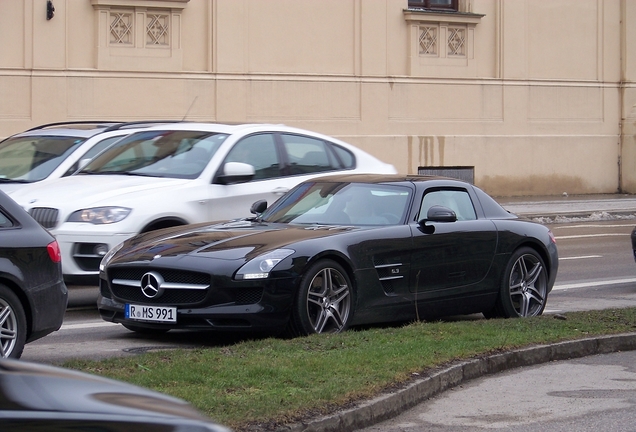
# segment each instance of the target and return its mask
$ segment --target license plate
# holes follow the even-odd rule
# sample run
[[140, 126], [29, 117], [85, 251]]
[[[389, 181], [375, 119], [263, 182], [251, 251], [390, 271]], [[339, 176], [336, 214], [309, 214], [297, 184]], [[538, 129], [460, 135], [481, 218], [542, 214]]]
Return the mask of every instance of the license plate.
[[150, 306], [142, 305], [126, 304], [125, 311], [125, 318], [128, 319], [140, 321], [163, 322], [167, 322], [176, 323], [176, 307], [170, 307]]

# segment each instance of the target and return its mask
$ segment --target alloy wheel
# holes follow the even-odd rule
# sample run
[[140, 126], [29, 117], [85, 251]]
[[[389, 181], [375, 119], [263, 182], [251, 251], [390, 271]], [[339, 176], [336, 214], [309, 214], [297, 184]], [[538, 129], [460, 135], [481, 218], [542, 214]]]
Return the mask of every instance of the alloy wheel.
[[351, 307], [351, 301], [350, 288], [344, 275], [334, 268], [327, 267], [319, 271], [313, 278], [310, 284], [307, 299], [307, 310], [310, 323], [316, 333], [336, 333], [343, 330], [347, 322]]
[[517, 313], [521, 317], [527, 317], [540, 315], [543, 311], [547, 295], [547, 277], [545, 269], [538, 257], [532, 254], [522, 254], [515, 262], [510, 273], [509, 282], [509, 291], [512, 304]]

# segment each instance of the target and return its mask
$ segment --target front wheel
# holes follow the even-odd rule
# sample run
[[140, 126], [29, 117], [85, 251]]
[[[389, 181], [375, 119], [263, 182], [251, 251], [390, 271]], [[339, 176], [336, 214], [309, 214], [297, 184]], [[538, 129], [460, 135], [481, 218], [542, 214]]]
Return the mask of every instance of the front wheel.
[[26, 316], [22, 305], [16, 295], [7, 286], [0, 284], [0, 358], [19, 358], [23, 351], [26, 339], [27, 326], [26, 323]]
[[507, 265], [502, 278], [499, 296], [494, 310], [484, 314], [488, 317], [498, 316], [507, 318], [518, 317], [529, 317], [541, 315], [545, 309], [548, 293], [548, 277], [546, 268], [542, 258], [533, 248], [523, 247], [513, 253]]
[[353, 289], [346, 271], [337, 263], [331, 260], [322, 260], [311, 266], [305, 273], [301, 279], [300, 286], [294, 304], [288, 332], [295, 336], [306, 335], [316, 333], [338, 333], [347, 329], [353, 315]]

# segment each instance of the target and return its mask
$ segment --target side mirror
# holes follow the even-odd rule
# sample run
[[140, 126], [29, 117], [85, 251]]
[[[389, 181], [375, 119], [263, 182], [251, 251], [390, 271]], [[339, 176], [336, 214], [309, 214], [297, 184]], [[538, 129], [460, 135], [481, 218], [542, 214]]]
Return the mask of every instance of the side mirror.
[[265, 200], [261, 200], [254, 202], [251, 207], [250, 210], [251, 213], [257, 215], [257, 216], [263, 213], [267, 208], [267, 201]]
[[218, 182], [225, 185], [248, 182], [254, 178], [255, 174], [255, 169], [252, 165], [240, 162], [227, 162], [222, 169], [222, 173], [217, 178]]
[[430, 207], [427, 213], [426, 218], [419, 221], [420, 225], [423, 225], [427, 222], [457, 222], [457, 217], [456, 213], [452, 210], [450, 208], [438, 205], [433, 205], [435, 206]]

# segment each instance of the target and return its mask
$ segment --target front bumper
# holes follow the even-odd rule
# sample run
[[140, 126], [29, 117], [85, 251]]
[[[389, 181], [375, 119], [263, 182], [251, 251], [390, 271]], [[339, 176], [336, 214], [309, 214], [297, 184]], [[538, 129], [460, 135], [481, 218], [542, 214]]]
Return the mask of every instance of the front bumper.
[[[289, 320], [294, 299], [294, 285], [292, 279], [277, 280], [267, 280], [261, 287], [261, 295], [250, 300], [236, 299], [232, 292], [243, 289], [254, 290], [255, 286], [254, 282], [247, 283], [242, 286], [220, 287], [213, 287], [204, 300], [193, 304], [171, 304], [165, 303], [133, 301], [116, 298], [108, 288], [105, 280], [100, 277], [100, 293], [98, 297], [97, 306], [102, 319], [109, 322], [120, 323], [141, 328], [163, 330], [180, 329], [230, 331], [240, 332], [245, 331], [271, 332], [275, 333], [284, 330]], [[177, 308], [177, 323], [163, 323], [135, 320], [125, 318], [125, 309], [126, 303], [151, 305], [156, 306], [173, 306]], [[232, 298], [236, 300], [214, 304], [210, 304], [214, 298]]]
[[96, 234], [92, 233], [80, 234], [72, 234], [65, 232], [53, 232], [59, 244], [62, 256], [62, 272], [66, 280], [84, 277], [93, 277], [96, 283], [99, 272], [99, 265], [103, 256], [106, 252], [127, 239], [136, 234], [132, 233], [114, 233]]

